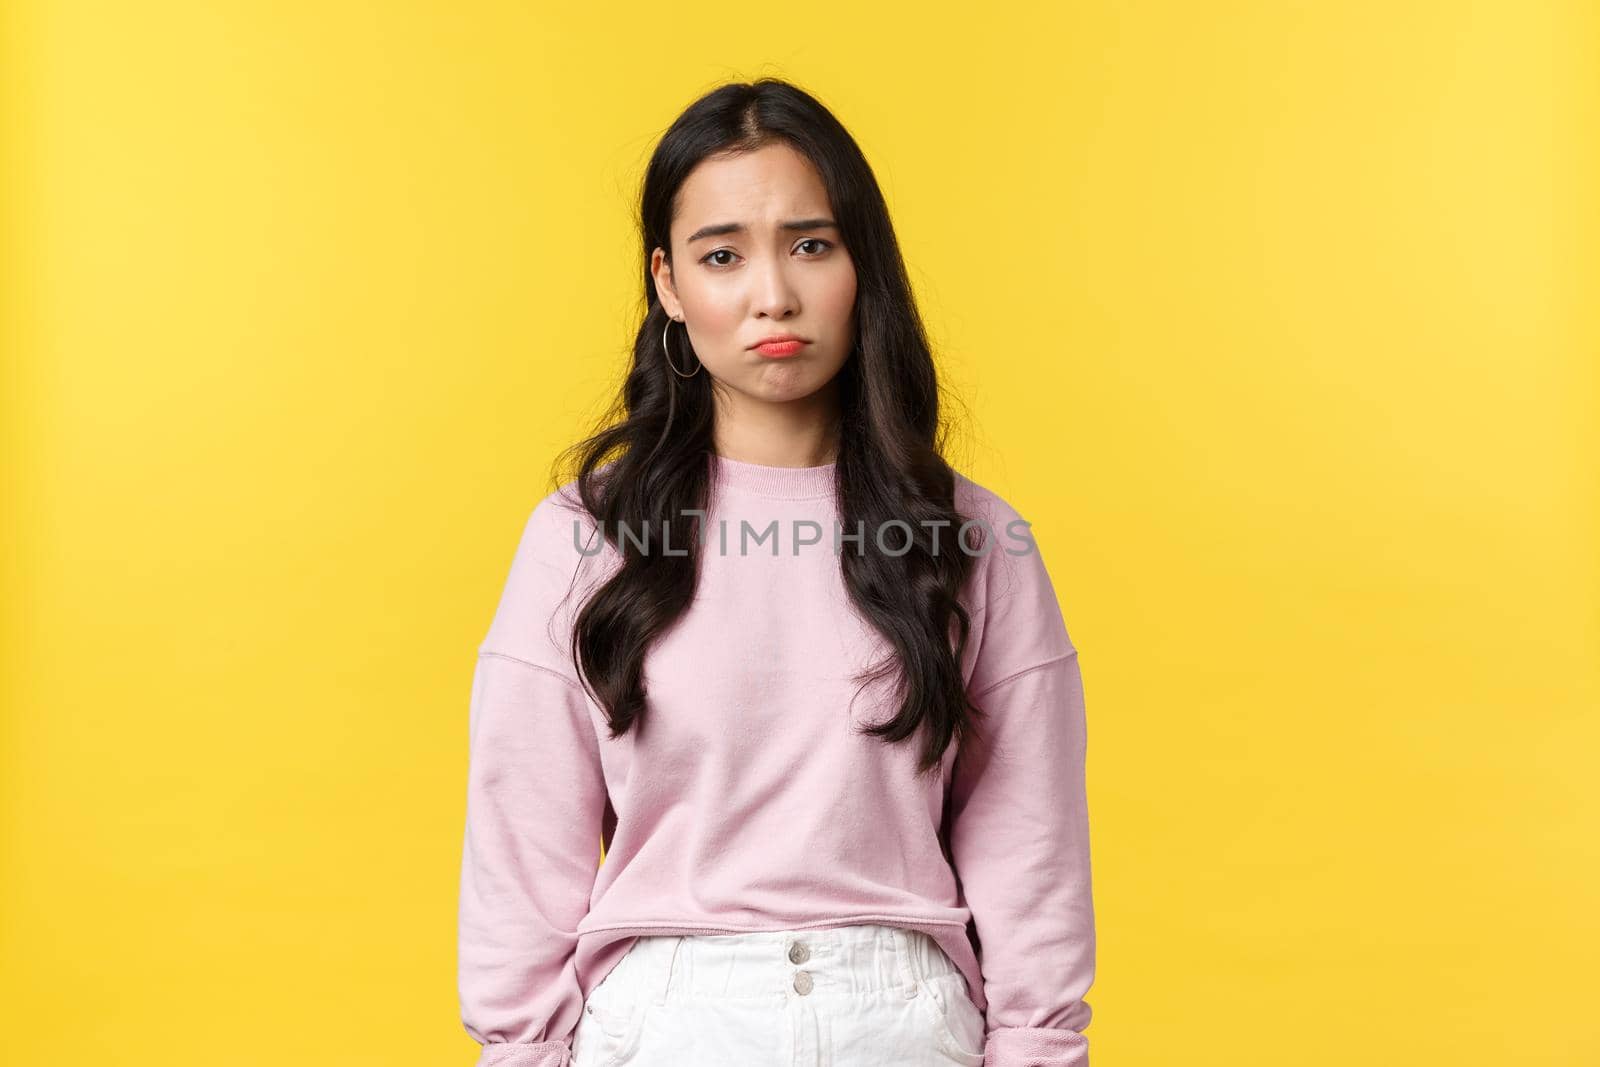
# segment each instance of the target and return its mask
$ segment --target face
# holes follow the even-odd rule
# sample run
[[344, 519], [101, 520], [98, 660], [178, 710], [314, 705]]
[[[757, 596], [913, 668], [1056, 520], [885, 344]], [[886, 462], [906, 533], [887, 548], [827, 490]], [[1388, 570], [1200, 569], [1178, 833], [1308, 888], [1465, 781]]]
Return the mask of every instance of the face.
[[[667, 312], [683, 323], [669, 326], [670, 353], [680, 371], [694, 367], [696, 358], [715, 381], [715, 392], [730, 413], [779, 404], [822, 409], [832, 402], [831, 382], [853, 350], [856, 271], [834, 220], [825, 186], [810, 161], [789, 146], [780, 142], [748, 153], [704, 160], [682, 184], [670, 235], [670, 267], [664, 249], [654, 249], [651, 266], [658, 296]], [[804, 343], [762, 350], [755, 346], [773, 335], [795, 335]], [[692, 351], [684, 343], [685, 327]]]

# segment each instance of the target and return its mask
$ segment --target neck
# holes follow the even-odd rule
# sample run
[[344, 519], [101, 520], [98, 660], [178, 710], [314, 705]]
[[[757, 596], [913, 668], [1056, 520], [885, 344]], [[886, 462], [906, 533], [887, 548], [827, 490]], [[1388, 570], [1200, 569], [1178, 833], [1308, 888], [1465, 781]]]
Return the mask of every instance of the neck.
[[718, 395], [712, 435], [713, 450], [719, 455], [745, 463], [771, 467], [796, 468], [820, 466], [835, 462], [840, 433], [840, 415], [837, 378], [805, 399], [781, 403], [762, 403], [736, 394]]

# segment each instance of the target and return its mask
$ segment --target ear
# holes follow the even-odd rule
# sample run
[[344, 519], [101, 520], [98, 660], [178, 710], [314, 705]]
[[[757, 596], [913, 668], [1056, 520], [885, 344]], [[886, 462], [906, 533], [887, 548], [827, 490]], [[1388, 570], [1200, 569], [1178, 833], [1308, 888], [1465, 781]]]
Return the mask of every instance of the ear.
[[670, 317], [678, 321], [683, 321], [683, 310], [676, 293], [672, 278], [671, 266], [663, 249], [658, 247], [653, 250], [651, 260], [651, 272], [654, 282], [658, 299]]

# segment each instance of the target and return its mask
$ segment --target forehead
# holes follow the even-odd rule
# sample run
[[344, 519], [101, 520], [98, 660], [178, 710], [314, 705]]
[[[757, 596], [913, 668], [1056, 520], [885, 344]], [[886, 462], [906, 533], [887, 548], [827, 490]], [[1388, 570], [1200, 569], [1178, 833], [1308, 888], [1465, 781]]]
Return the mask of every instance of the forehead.
[[672, 224], [672, 240], [677, 243], [702, 226], [739, 222], [766, 230], [783, 218], [829, 215], [829, 201], [823, 180], [809, 160], [787, 144], [779, 143], [735, 155], [714, 157], [702, 161], [688, 176], [678, 193], [676, 216]]

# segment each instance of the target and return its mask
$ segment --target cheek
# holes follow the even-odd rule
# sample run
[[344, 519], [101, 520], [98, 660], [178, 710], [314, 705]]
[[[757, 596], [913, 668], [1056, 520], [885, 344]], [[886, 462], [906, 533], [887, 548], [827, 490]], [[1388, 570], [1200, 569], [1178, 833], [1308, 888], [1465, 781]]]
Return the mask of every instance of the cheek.
[[853, 261], [846, 256], [838, 260], [838, 270], [829, 277], [829, 290], [832, 299], [847, 306], [853, 305], [857, 287], [857, 277]]
[[838, 323], [841, 330], [848, 330], [856, 296], [856, 281], [853, 269], [844, 273], [827, 289], [824, 298], [831, 320]]
[[680, 295], [689, 318], [695, 323], [697, 333], [708, 339], [721, 338], [736, 332], [743, 316], [742, 304], [735, 294], [719, 290], [715, 287], [702, 287], [694, 292]]

